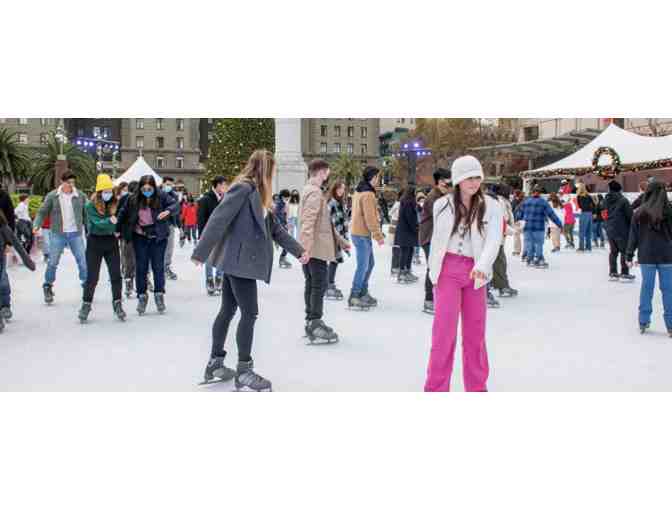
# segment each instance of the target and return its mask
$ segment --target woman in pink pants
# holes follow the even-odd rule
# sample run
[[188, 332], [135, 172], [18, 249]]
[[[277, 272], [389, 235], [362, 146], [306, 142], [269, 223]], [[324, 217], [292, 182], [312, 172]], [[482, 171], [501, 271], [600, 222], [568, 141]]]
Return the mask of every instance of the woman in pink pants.
[[456, 343], [458, 322], [461, 316], [462, 326], [464, 383], [466, 391], [487, 391], [487, 381], [489, 370], [485, 338], [486, 326], [486, 284], [491, 276], [493, 264], [497, 256], [502, 239], [503, 211], [497, 201], [483, 194], [480, 188], [483, 177], [483, 170], [478, 160], [472, 156], [464, 156], [456, 160], [451, 168], [454, 192], [436, 201], [434, 208], [434, 225], [429, 264], [430, 278], [434, 284], [435, 315], [432, 333], [432, 343], [425, 391], [449, 391]]

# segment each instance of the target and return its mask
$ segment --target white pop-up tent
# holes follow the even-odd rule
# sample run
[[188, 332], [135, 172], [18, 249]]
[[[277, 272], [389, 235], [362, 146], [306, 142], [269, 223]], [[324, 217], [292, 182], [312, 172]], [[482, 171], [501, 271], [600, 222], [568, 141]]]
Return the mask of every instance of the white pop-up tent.
[[[659, 137], [642, 136], [620, 128], [612, 124], [589, 143], [576, 152], [556, 162], [538, 169], [525, 172], [521, 175], [526, 179], [544, 178], [560, 176], [580, 175], [593, 167], [593, 158], [599, 148], [606, 147], [614, 150], [619, 157], [621, 167], [636, 166], [646, 170], [648, 166], [660, 168], [664, 167], [663, 160], [668, 160], [672, 158], [672, 135]], [[607, 166], [612, 164], [611, 157], [607, 154], [602, 154], [598, 161], [598, 166]]]
[[118, 183], [123, 182], [129, 183], [135, 181], [139, 181], [141, 177], [152, 174], [158, 187], [162, 184], [162, 179], [147, 163], [142, 156], [138, 156], [137, 160], [118, 178], [114, 180], [115, 187]]

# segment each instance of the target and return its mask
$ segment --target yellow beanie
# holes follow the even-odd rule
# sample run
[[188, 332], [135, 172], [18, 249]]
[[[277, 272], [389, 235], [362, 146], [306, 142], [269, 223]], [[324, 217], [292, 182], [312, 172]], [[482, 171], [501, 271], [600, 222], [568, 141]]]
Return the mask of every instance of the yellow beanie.
[[106, 174], [99, 174], [97, 177], [96, 192], [110, 190], [114, 189], [114, 186], [110, 176]]

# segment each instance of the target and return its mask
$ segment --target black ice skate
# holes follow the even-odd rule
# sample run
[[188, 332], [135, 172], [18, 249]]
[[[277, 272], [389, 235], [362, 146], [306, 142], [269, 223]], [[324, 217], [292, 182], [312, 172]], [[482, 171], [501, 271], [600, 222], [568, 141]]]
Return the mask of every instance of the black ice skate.
[[417, 281], [412, 278], [410, 271], [406, 270], [402, 270], [404, 271], [400, 271], [397, 277], [397, 283], [401, 284], [406, 285], [414, 283]]
[[636, 279], [635, 275], [625, 274], [621, 274], [620, 277], [621, 281], [622, 281], [625, 283], [632, 283]]
[[259, 392], [266, 391], [272, 391], [272, 385], [270, 381], [257, 374], [253, 371], [254, 365], [252, 360], [245, 362], [238, 361], [237, 369], [234, 381], [236, 391], [255, 391]]
[[221, 276], [216, 276], [215, 279], [215, 294], [217, 295], [221, 295], [223, 286], [223, 277]]
[[0, 317], [2, 317], [5, 321], [9, 322], [11, 320], [13, 316], [11, 308], [7, 306], [0, 309]]
[[334, 285], [336, 284], [330, 284], [326, 290], [325, 299], [335, 301], [339, 301], [344, 299], [343, 293]]
[[212, 357], [209, 361], [205, 369], [204, 376], [204, 380], [198, 385], [206, 385], [230, 381], [235, 377], [236, 371], [224, 365], [224, 356]]
[[499, 297], [502, 298], [516, 297], [518, 294], [518, 290], [510, 288], [501, 288], [503, 289], [499, 289]]
[[348, 309], [352, 310], [361, 311], [366, 311], [370, 310], [370, 306], [366, 305], [366, 302], [362, 300], [361, 294], [357, 293], [351, 293], [351, 294], [348, 300]]
[[490, 290], [488, 290], [487, 293], [487, 304], [488, 308], [496, 309], [501, 307], [499, 306], [501, 306]]
[[138, 296], [138, 302], [136, 310], [137, 310], [138, 314], [142, 316], [143, 315], [145, 314], [148, 302], [148, 296], [147, 294], [143, 294]]
[[116, 317], [121, 321], [125, 321], [127, 316], [126, 313], [123, 309], [121, 300], [115, 300], [113, 303], [113, 310]]
[[650, 327], [650, 323], [646, 323], [648, 324], [640, 324], [640, 334], [645, 334]]
[[337, 334], [320, 319], [315, 319], [307, 323], [305, 328], [306, 336], [308, 339], [310, 345], [319, 344], [329, 344], [338, 342], [339, 338]]
[[361, 300], [365, 305], [371, 308], [374, 308], [378, 306], [378, 300], [370, 295], [367, 290], [366, 291], [362, 293]]
[[538, 269], [548, 269], [549, 267], [549, 265], [545, 260], [541, 259], [543, 260], [539, 260], [534, 263], [534, 267]]
[[43, 286], [44, 298], [46, 304], [52, 304], [54, 300], [54, 296], [53, 287], [51, 284], [44, 284]]
[[173, 272], [171, 268], [170, 267], [166, 267], [165, 272], [166, 278], [167, 278], [171, 280], [177, 280], [178, 278], [177, 274]]
[[428, 300], [424, 301], [423, 312], [432, 315], [434, 315], [435, 312], [434, 307], [434, 302], [432, 301], [426, 301]]
[[83, 302], [81, 307], [78, 313], [78, 317], [80, 321], [81, 325], [87, 322], [89, 314], [90, 314], [91, 310], [91, 303], [85, 302]]
[[206, 281], [206, 287], [207, 295], [210, 296], [214, 296], [216, 295], [215, 284], [214, 280], [212, 277], [208, 277]]
[[154, 294], [156, 307], [159, 314], [164, 314], [166, 310], [166, 307], [164, 297], [164, 293], [163, 293], [158, 292]]
[[282, 269], [288, 269], [292, 267], [292, 264], [287, 261], [285, 257], [281, 257], [279, 260], [279, 267]]
[[609, 281], [612, 282], [616, 282], [620, 281], [620, 277], [619, 274], [615, 273], [611, 273], [609, 276]]
[[125, 294], [127, 299], [131, 298], [134, 292], [134, 287], [133, 278], [126, 278], [125, 281]]

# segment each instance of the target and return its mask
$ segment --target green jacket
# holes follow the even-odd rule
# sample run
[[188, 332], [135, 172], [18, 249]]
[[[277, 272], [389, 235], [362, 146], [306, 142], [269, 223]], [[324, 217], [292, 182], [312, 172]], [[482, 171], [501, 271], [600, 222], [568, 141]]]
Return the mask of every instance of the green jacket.
[[111, 236], [115, 234], [117, 226], [111, 223], [110, 218], [112, 216], [107, 213], [101, 215], [96, 208], [94, 202], [89, 201], [85, 207], [86, 222], [88, 234], [96, 236]]
[[[55, 233], [59, 234], [63, 234], [63, 222], [58, 190], [55, 190], [47, 194], [37, 213], [33, 223], [34, 228], [41, 228], [46, 216], [49, 215], [51, 223], [50, 230]], [[77, 189], [77, 196], [72, 197], [72, 202], [75, 219], [78, 231], [81, 234], [83, 230], [85, 207], [87, 200], [81, 191]]]

